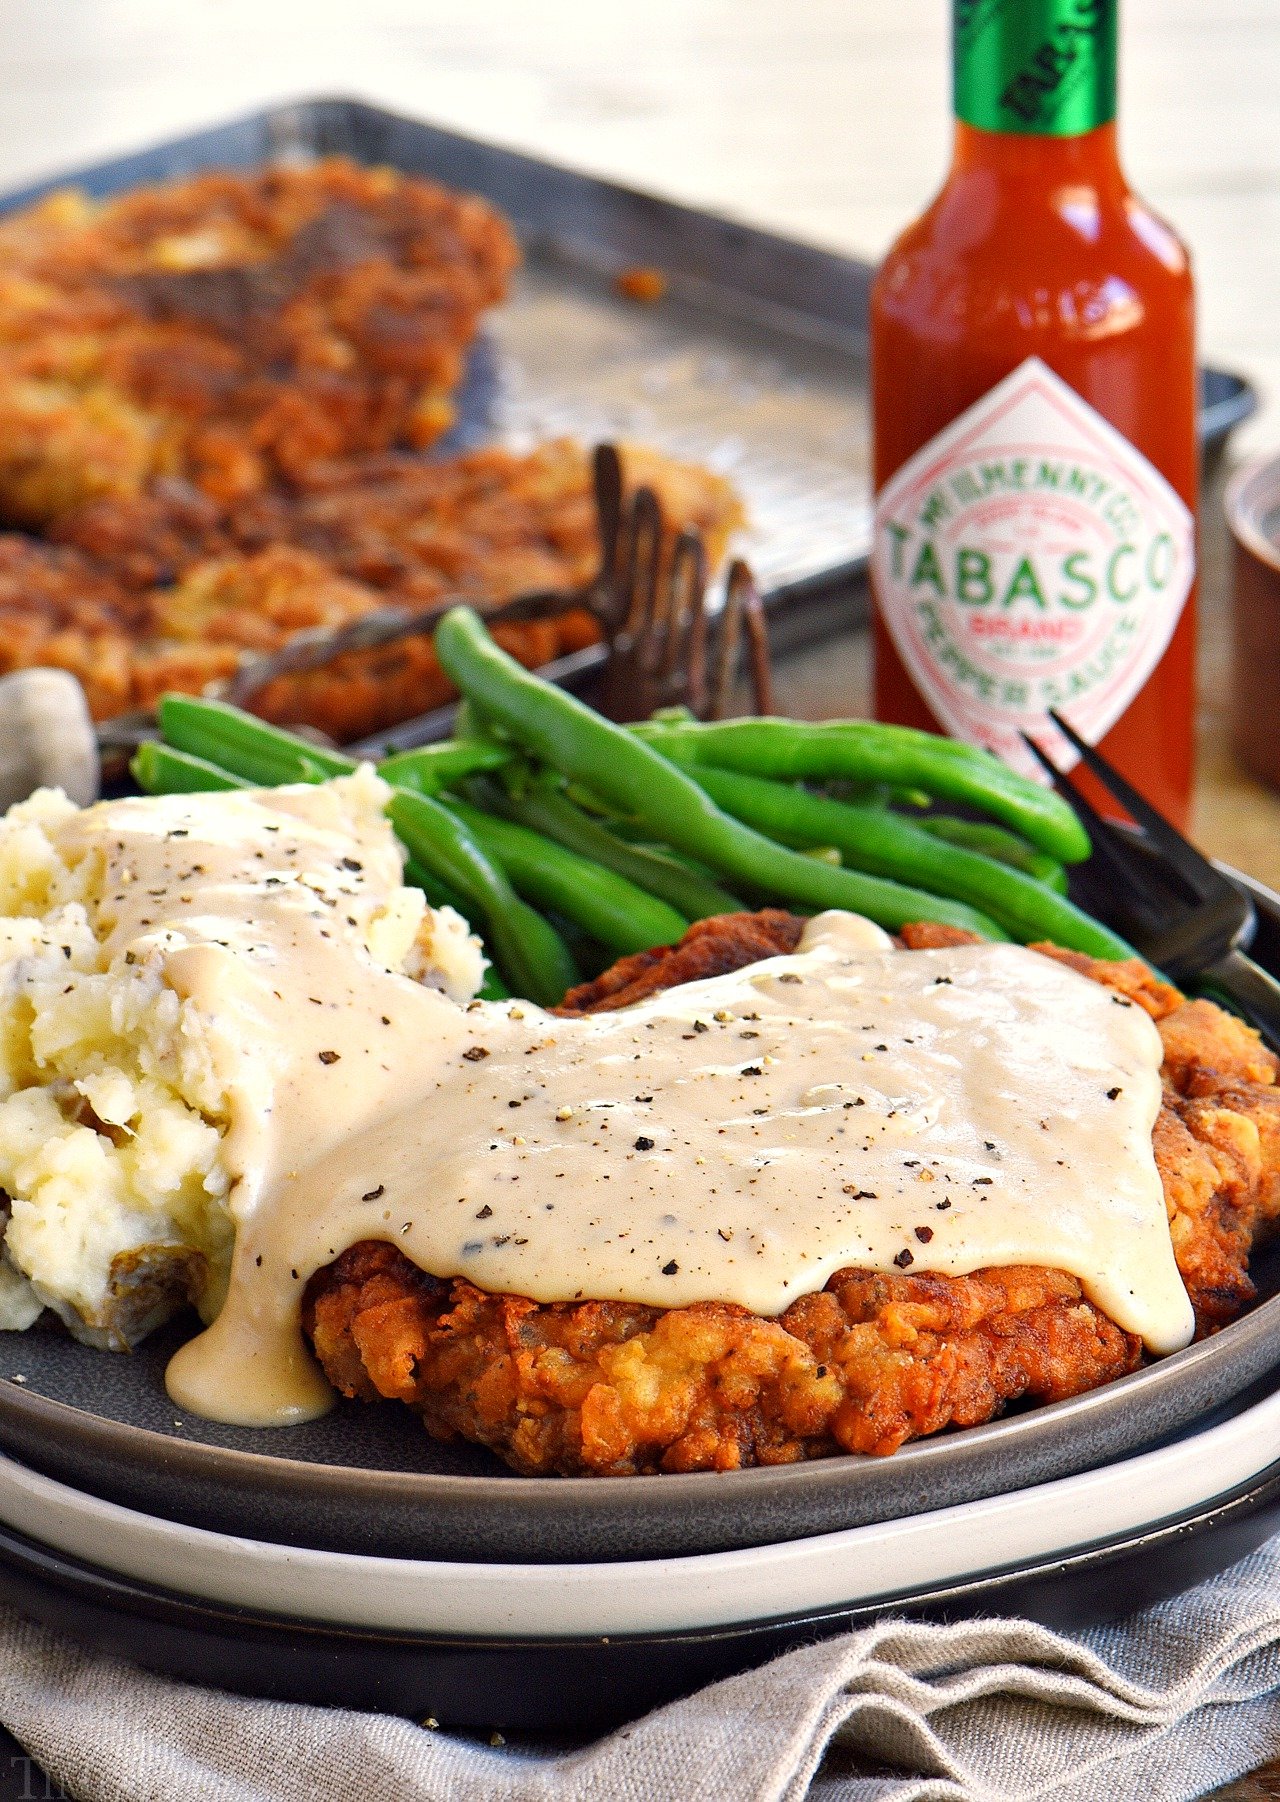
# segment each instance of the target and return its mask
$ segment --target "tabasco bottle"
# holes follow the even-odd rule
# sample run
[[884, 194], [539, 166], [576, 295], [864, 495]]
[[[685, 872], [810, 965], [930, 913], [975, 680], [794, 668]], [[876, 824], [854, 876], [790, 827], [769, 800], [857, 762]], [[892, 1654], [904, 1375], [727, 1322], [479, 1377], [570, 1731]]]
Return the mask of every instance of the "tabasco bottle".
[[1191, 793], [1197, 444], [1192, 278], [1187, 254], [1175, 234], [1130, 191], [1118, 161], [1115, 130], [1116, 0], [953, 0], [955, 149], [941, 194], [888, 252], [871, 292], [871, 336], [876, 506], [873, 564], [877, 717], [944, 731], [994, 749], [1016, 767], [1038, 774], [1019, 736], [1028, 731], [1064, 769], [1076, 759], [1045, 713], [1056, 706], [1172, 819], [1184, 824]]

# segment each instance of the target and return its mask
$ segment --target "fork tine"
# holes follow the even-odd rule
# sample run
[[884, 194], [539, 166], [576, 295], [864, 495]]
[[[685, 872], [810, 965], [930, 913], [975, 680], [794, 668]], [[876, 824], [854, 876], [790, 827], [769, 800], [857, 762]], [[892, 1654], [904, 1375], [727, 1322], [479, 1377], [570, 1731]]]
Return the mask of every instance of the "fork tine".
[[706, 554], [700, 535], [690, 530], [681, 531], [674, 549], [666, 585], [667, 599], [664, 635], [657, 671], [660, 683], [669, 686], [675, 676], [695, 612], [701, 611], [705, 604], [706, 574]]
[[1081, 760], [1108, 792], [1122, 804], [1168, 862], [1197, 895], [1206, 896], [1220, 893], [1228, 883], [1199, 852], [1111, 766], [1107, 760], [1080, 736], [1062, 715], [1051, 709], [1048, 715], [1058, 729], [1077, 752]]
[[714, 720], [724, 719], [731, 684], [735, 673], [741, 632], [744, 598], [741, 584], [730, 582], [727, 587], [724, 603], [716, 619], [714, 666], [707, 719]]
[[635, 635], [650, 628], [656, 599], [661, 545], [661, 516], [657, 498], [651, 488], [642, 485], [634, 493], [625, 514], [624, 531], [625, 548], [617, 611], [617, 631]]
[[750, 567], [742, 559], [735, 559], [730, 568], [728, 578], [729, 590], [740, 589], [742, 597], [742, 616], [748, 644], [748, 652], [755, 713], [760, 716], [773, 713], [772, 676], [767, 627], [762, 598]]
[[607, 592], [616, 580], [621, 553], [623, 484], [619, 454], [615, 445], [608, 441], [597, 444], [593, 453], [593, 486], [601, 560], [597, 581], [600, 589]]
[[706, 719], [707, 696], [708, 619], [705, 603], [695, 608], [692, 616], [687, 654], [686, 703], [695, 718]]
[[1135, 916], [1147, 923], [1158, 923], [1162, 915], [1154, 901], [1151, 874], [1145, 871], [1140, 876], [1131, 863], [1127, 850], [1116, 839], [1110, 823], [1101, 816], [1088, 800], [1053, 763], [1039, 744], [1026, 733], [1021, 733], [1023, 742], [1049, 776], [1055, 788], [1075, 811], [1089, 833], [1094, 853], [1113, 879]]

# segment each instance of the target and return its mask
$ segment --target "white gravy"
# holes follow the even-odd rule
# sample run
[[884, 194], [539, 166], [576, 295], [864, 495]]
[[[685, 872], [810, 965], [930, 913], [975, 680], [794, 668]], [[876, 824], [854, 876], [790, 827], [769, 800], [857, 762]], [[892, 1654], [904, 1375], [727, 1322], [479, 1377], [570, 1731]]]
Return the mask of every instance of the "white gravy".
[[382, 967], [368, 949], [369, 924], [399, 885], [391, 839], [361, 844], [326, 830], [322, 789], [254, 796], [181, 797], [94, 810], [116, 822], [99, 840], [129, 872], [115, 933], [162, 941], [168, 982], [204, 1012], [243, 1017], [257, 1051], [234, 1098], [226, 1147], [237, 1236], [229, 1290], [218, 1319], [171, 1360], [167, 1381], [174, 1400], [204, 1416], [244, 1424], [288, 1423], [316, 1415], [333, 1399], [299, 1332], [299, 1306], [308, 1277], [359, 1239], [388, 1239], [427, 1272], [541, 1300], [618, 1299], [668, 1308], [716, 1298], [773, 1316], [843, 1267], [954, 1273], [1023, 1262], [1070, 1271], [1103, 1312], [1162, 1354], [1189, 1340], [1193, 1317], [1174, 1259], [1151, 1135], [1160, 1100], [1161, 1040], [1146, 1013], [1056, 962], [1007, 944], [902, 953], [870, 921], [833, 911], [810, 921], [797, 952], [660, 994], [619, 1013], [560, 1020], [525, 1002], [459, 1004]]

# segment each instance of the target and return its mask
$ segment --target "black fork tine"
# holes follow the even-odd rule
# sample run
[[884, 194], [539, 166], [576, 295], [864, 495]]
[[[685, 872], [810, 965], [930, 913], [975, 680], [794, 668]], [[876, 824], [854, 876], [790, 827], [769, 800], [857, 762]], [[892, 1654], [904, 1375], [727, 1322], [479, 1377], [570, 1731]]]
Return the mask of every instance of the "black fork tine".
[[754, 708], [757, 715], [768, 715], [774, 711], [771, 666], [764, 606], [759, 590], [749, 566], [742, 559], [736, 559], [729, 569], [728, 588], [741, 594], [743, 628], [746, 634]]
[[1134, 868], [1126, 848], [1116, 843], [1110, 824], [1075, 787], [1064, 773], [1057, 768], [1039, 744], [1026, 733], [1022, 733], [1023, 742], [1049, 776], [1055, 788], [1075, 811], [1088, 831], [1094, 853], [1120, 891], [1123, 904], [1127, 905], [1136, 919], [1153, 926], [1161, 922], [1163, 916], [1153, 892], [1152, 872], [1139, 874]]
[[1163, 857], [1198, 897], [1208, 899], [1220, 894], [1230, 886], [1225, 878], [1108, 763], [1096, 749], [1085, 741], [1062, 715], [1051, 709], [1048, 716], [1076, 751], [1085, 765], [1114, 798], [1123, 805]]
[[594, 448], [592, 469], [594, 496], [600, 552], [600, 567], [597, 577], [597, 587], [607, 593], [615, 583], [621, 554], [623, 487], [620, 458], [616, 446], [609, 442], [601, 442]]
[[705, 549], [700, 534], [686, 529], [680, 533], [673, 551], [667, 581], [666, 627], [657, 672], [660, 683], [669, 686], [676, 677], [685, 654], [694, 615], [704, 607], [707, 582], [707, 562]]

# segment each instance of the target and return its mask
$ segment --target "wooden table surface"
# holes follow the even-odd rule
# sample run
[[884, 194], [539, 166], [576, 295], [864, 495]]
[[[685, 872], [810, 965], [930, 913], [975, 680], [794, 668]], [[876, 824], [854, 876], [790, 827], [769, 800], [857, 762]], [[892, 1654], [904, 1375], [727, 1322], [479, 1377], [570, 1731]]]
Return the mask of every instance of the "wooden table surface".
[[[360, 94], [408, 112], [860, 255], [875, 256], [925, 199], [944, 169], [948, 137], [946, 0], [789, 0], [649, 0], [642, 10], [613, 0], [492, 0], [467, 8], [442, 0], [188, 0], [0, 0], [0, 188], [285, 97], [320, 92]], [[1237, 452], [1280, 444], [1280, 339], [1280, 159], [1275, 78], [1280, 64], [1280, 0], [1123, 0], [1122, 135], [1133, 178], [1191, 241], [1200, 277], [1203, 354], [1259, 381], [1264, 408], [1237, 441]], [[1201, 758], [1196, 827], [1206, 848], [1280, 887], [1280, 798], [1248, 781], [1231, 761], [1226, 728], [1229, 688], [1227, 562], [1216, 491], [1204, 511]], [[866, 690], [866, 640], [851, 636], [840, 652], [796, 657], [782, 673], [782, 701], [806, 713], [847, 711]], [[1233, 1802], [1280, 1797], [1280, 1773], [1224, 1792]]]

